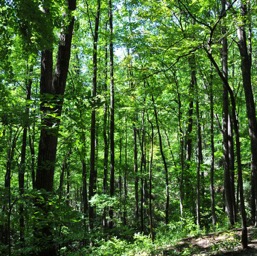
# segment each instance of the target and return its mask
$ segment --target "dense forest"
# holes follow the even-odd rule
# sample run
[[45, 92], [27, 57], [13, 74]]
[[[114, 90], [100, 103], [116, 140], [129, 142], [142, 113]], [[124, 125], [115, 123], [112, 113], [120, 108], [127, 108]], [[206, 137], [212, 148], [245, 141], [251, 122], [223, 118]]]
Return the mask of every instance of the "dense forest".
[[174, 240], [188, 235], [240, 228], [241, 248], [248, 248], [248, 226], [257, 226], [257, 121], [256, 117], [257, 41], [257, 2], [251, 0], [56, 0], [1, 0], [0, 5], [0, 231], [0, 254], [17, 256], [98, 255], [162, 255], [153, 252]]

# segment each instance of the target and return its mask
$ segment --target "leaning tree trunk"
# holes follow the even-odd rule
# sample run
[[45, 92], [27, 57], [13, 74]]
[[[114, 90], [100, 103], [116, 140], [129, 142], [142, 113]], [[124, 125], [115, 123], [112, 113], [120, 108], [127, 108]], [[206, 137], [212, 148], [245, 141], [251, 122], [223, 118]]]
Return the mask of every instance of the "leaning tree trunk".
[[[230, 178], [231, 178], [230, 169], [229, 146], [228, 125], [229, 127], [228, 121], [229, 123], [229, 107], [228, 90], [225, 84], [223, 84], [223, 126], [222, 130], [223, 134], [224, 162], [224, 185], [225, 199], [225, 203], [227, 214], [229, 219], [230, 225], [234, 226], [234, 210], [233, 203], [232, 186]], [[225, 24], [222, 27], [222, 33], [224, 36], [222, 40], [222, 51], [221, 55], [222, 59], [222, 68], [223, 76], [224, 76], [227, 82], [228, 78], [228, 47], [226, 35], [227, 31]], [[222, 6], [222, 12], [221, 10], [222, 14], [225, 10], [226, 1], [222, 0], [221, 2]]]
[[232, 116], [236, 137], [236, 147], [238, 166], [238, 178], [241, 206], [240, 208], [242, 221], [242, 232], [241, 237], [242, 247], [246, 249], [248, 244], [247, 229], [246, 216], [244, 200], [243, 183], [242, 173], [241, 160], [240, 136], [239, 131], [239, 127], [236, 112], [236, 103], [235, 99], [234, 94], [227, 80], [222, 71], [221, 71], [211, 53], [211, 49], [204, 48], [205, 52], [206, 52], [209, 59], [215, 68], [224, 85], [225, 85], [229, 93], [232, 107]]
[[245, 29], [247, 14], [247, 6], [241, 0], [241, 13], [242, 17], [243, 25], [239, 26], [237, 31], [239, 42], [238, 40], [238, 45], [241, 58], [241, 68], [242, 72], [243, 84], [245, 94], [246, 106], [248, 120], [250, 141], [251, 141], [251, 165], [252, 177], [251, 181], [252, 191], [252, 220], [255, 226], [257, 225], [257, 123], [255, 105], [252, 87], [251, 78], [251, 56], [248, 51], [246, 33]]
[[[154, 98], [153, 94], [152, 97], [152, 101], [154, 109], [154, 113], [156, 125], [159, 141], [160, 152], [162, 157], [164, 167], [165, 175], [165, 187], [166, 195], [165, 214], [165, 221], [166, 225], [168, 224], [169, 220], [169, 208], [170, 202], [169, 185], [169, 181], [168, 168], [166, 159], [163, 148], [162, 137], [159, 124], [158, 114]], [[151, 195], [150, 196], [151, 198]]]

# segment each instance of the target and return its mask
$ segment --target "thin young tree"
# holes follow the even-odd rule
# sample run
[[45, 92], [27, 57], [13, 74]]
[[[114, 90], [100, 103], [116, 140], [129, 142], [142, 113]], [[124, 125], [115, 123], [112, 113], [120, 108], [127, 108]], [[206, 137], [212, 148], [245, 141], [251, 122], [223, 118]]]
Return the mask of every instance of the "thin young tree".
[[[229, 143], [229, 105], [228, 90], [225, 84], [223, 84], [223, 125], [222, 129], [223, 137], [224, 159], [224, 185], [225, 199], [225, 203], [226, 209], [230, 223], [233, 226], [235, 222], [234, 213], [233, 196], [231, 180], [230, 165], [231, 167], [230, 161], [231, 161], [229, 153], [230, 152]], [[228, 80], [228, 44], [226, 35], [227, 31], [225, 24], [223, 24], [222, 29], [222, 34], [224, 35], [222, 41], [222, 70], [225, 78]], [[221, 1], [222, 6], [221, 13], [225, 13], [226, 0]]]
[[[99, 32], [100, 16], [101, 4], [101, 0], [97, 0], [97, 8], [96, 12], [94, 25], [94, 29], [92, 28], [92, 24], [90, 23], [93, 39], [93, 69], [92, 90], [91, 94], [93, 101], [92, 105], [91, 118], [90, 141], [90, 167], [89, 188], [89, 201], [94, 196], [96, 192], [97, 180], [96, 156], [96, 141], [97, 137], [96, 132], [96, 98], [97, 94], [98, 74], [98, 46]], [[89, 210], [89, 225], [90, 229], [93, 229], [94, 219], [95, 215], [94, 210], [94, 206], [90, 205]]]
[[[110, 61], [110, 113], [110, 164], [110, 195], [112, 198], [115, 194], [115, 140], [114, 136], [115, 130], [115, 100], [114, 79], [114, 50], [113, 39], [114, 35], [113, 30], [113, 5], [112, 0], [109, 0], [108, 4], [109, 6], [109, 20], [110, 38], [110, 42], [109, 46], [110, 56], [109, 55]], [[109, 224], [109, 228], [112, 228], [114, 224], [113, 221], [114, 211], [112, 207], [111, 207], [109, 212], [110, 220]]]

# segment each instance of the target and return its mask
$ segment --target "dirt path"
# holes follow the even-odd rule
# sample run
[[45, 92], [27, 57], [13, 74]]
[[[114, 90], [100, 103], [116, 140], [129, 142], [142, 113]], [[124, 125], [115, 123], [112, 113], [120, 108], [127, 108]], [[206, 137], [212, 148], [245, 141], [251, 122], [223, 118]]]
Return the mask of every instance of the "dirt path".
[[245, 250], [242, 250], [240, 242], [241, 229], [237, 229], [226, 232], [222, 232], [217, 234], [210, 234], [205, 236], [189, 238], [184, 239], [179, 242], [174, 246], [168, 247], [162, 250], [162, 254], [155, 254], [158, 255], [179, 255], [212, 256], [217, 255], [215, 256], [230, 255], [242, 255], [240, 256], [249, 255], [257, 255], [257, 228], [250, 227], [248, 228], [249, 240], [249, 248]]

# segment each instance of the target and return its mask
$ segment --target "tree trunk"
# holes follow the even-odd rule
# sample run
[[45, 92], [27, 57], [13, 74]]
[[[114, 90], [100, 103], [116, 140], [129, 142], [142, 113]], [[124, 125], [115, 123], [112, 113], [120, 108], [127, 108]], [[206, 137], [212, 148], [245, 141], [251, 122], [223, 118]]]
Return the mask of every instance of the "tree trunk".
[[212, 222], [213, 226], [215, 226], [217, 221], [217, 219], [215, 209], [215, 200], [214, 181], [215, 162], [215, 156], [214, 137], [214, 106], [213, 87], [213, 78], [212, 69], [211, 71], [211, 75], [210, 80], [211, 78], [210, 85], [210, 104], [211, 112], [210, 110], [211, 125], [210, 129], [212, 130], [210, 131], [211, 137], [211, 160], [210, 179], [210, 186], [211, 204]]
[[194, 205], [194, 200], [193, 202], [194, 195], [192, 187], [189, 176], [190, 174], [190, 169], [192, 156], [193, 142], [192, 136], [193, 126], [193, 117], [194, 97], [195, 93], [194, 93], [196, 85], [196, 68], [195, 55], [191, 55], [189, 59], [189, 63], [191, 76], [189, 88], [189, 96], [188, 117], [187, 124], [185, 148], [186, 156], [186, 165], [185, 169], [187, 173], [184, 177], [185, 181], [184, 180], [185, 186], [185, 198], [187, 202], [187, 206], [193, 214], [195, 214]]
[[[93, 196], [94, 196], [96, 192], [97, 182], [97, 168], [95, 162], [96, 164], [96, 101], [97, 91], [98, 62], [98, 48], [99, 28], [100, 16], [101, 0], [97, 0], [97, 10], [95, 18], [95, 22], [93, 38], [93, 74], [92, 87], [92, 91], [91, 95], [93, 100], [92, 107], [91, 118], [90, 141], [91, 145], [90, 152], [90, 167], [89, 188], [89, 200], [91, 200]], [[95, 211], [94, 206], [89, 205], [89, 226], [91, 230], [93, 229], [95, 216]]]
[[153, 176], [152, 172], [153, 164], [154, 144], [154, 127], [152, 123], [148, 117], [148, 120], [151, 126], [151, 145], [150, 152], [149, 169], [149, 222], [150, 236], [152, 241], [154, 241], [154, 234], [153, 217], [153, 213], [152, 196], [152, 182]]
[[5, 250], [6, 255], [11, 256], [11, 251], [12, 247], [11, 240], [11, 223], [12, 203], [11, 186], [12, 168], [13, 160], [16, 147], [17, 141], [19, 134], [20, 131], [18, 129], [13, 135], [13, 129], [10, 125], [10, 131], [8, 145], [7, 154], [6, 171], [4, 181], [4, 186], [6, 194], [7, 199], [3, 205], [2, 210], [2, 212], [3, 218], [7, 221], [0, 226], [1, 230], [0, 232], [1, 236], [0, 238], [2, 243], [7, 246], [7, 250]]
[[257, 225], [257, 123], [255, 105], [252, 87], [251, 78], [251, 55], [248, 51], [246, 33], [245, 29], [247, 16], [247, 6], [241, 0], [241, 13], [242, 17], [243, 25], [239, 26], [237, 31], [239, 42], [238, 40], [238, 45], [241, 58], [241, 67], [243, 83], [243, 86], [245, 94], [246, 107], [248, 120], [250, 141], [251, 141], [251, 165], [252, 177], [251, 181], [252, 191], [252, 220], [255, 226]]
[[246, 215], [244, 198], [243, 179], [242, 171], [241, 158], [241, 152], [240, 137], [238, 120], [236, 114], [235, 98], [231, 94], [232, 99], [231, 100], [233, 103], [233, 111], [232, 109], [233, 115], [233, 120], [235, 133], [236, 139], [236, 149], [237, 161], [238, 181], [239, 187], [240, 205], [240, 209], [242, 226], [241, 241], [241, 242], [243, 249], [246, 249], [248, 246], [247, 223], [247, 219]]
[[83, 208], [83, 213], [85, 217], [88, 212], [88, 199], [87, 192], [88, 194], [87, 183], [87, 171], [86, 162], [84, 158], [81, 160], [82, 168], [82, 173], [83, 185], [82, 192]]
[[[53, 71], [53, 59], [52, 61], [53, 54], [51, 49], [42, 51], [41, 66], [40, 92], [41, 100], [41, 109], [42, 113], [40, 138], [38, 154], [38, 164], [35, 183], [35, 189], [41, 190], [42, 189], [48, 192], [52, 192], [53, 190], [54, 172], [59, 128], [63, 102], [70, 57], [71, 44], [74, 22], [74, 17], [72, 17], [68, 26], [64, 33], [60, 38], [60, 42], [58, 48], [56, 70], [54, 76], [52, 75]], [[42, 223], [35, 233], [38, 238], [44, 243], [37, 255], [40, 256], [53, 256], [57, 255], [56, 249], [53, 243], [52, 231], [48, 224], [44, 225]], [[46, 196], [44, 204], [36, 202], [36, 205], [42, 209], [47, 219], [48, 213], [47, 198]], [[69, 6], [75, 7], [69, 11], [75, 10], [76, 0], [69, 0]], [[47, 239], [43, 239], [46, 235]]]
[[[140, 180], [139, 178], [140, 186], [140, 228], [141, 232], [144, 232], [145, 228], [144, 221], [145, 214], [144, 213], [144, 203], [146, 199], [145, 198], [145, 185], [144, 176], [146, 169], [146, 156], [145, 147], [146, 141], [145, 143], [146, 138], [145, 137], [146, 133], [145, 128], [145, 112], [143, 109], [142, 118], [141, 136], [141, 140], [139, 141], [141, 153], [140, 170]], [[140, 139], [140, 134], [138, 130], [138, 136]]]
[[154, 113], [156, 124], [159, 140], [159, 145], [164, 167], [165, 177], [165, 183], [166, 187], [165, 189], [166, 193], [166, 197], [165, 214], [165, 221], [166, 225], [168, 224], [169, 220], [169, 208], [170, 202], [169, 185], [169, 181], [168, 168], [165, 156], [163, 149], [163, 146], [161, 133], [159, 125], [158, 115], [156, 106], [153, 94], [152, 96], [152, 100], [154, 111]]
[[135, 196], [135, 218], [137, 224], [139, 221], [139, 185], [138, 168], [138, 157], [137, 140], [137, 129], [134, 122], [133, 127], [133, 134], [134, 154], [134, 172], [135, 180], [134, 184]]
[[237, 213], [236, 198], [235, 179], [235, 163], [234, 144], [234, 136], [233, 129], [234, 129], [233, 125], [233, 121], [231, 115], [231, 113], [228, 117], [228, 148], [229, 162], [230, 176], [231, 192], [233, 209], [234, 217], [234, 222], [237, 222]]
[[[23, 131], [22, 139], [21, 156], [20, 164], [19, 169], [19, 175], [18, 180], [19, 178], [19, 186], [21, 199], [24, 193], [24, 185], [26, 166], [26, 155], [27, 137], [29, 122], [29, 104], [26, 105], [25, 114], [25, 121]], [[19, 222], [20, 226], [20, 241], [21, 247], [22, 249], [25, 245], [25, 238], [24, 234], [25, 228], [24, 207], [24, 206], [21, 200], [19, 210], [19, 214], [20, 218]], [[26, 82], [26, 99], [28, 102], [31, 98], [31, 92], [32, 80], [30, 77]], [[29, 72], [32, 71], [30, 68]], [[28, 76], [30, 75], [29, 73]]]
[[124, 169], [123, 184], [124, 196], [123, 201], [124, 199], [123, 206], [123, 225], [126, 225], [127, 223], [127, 205], [128, 187], [127, 183], [128, 166], [128, 135], [127, 122], [127, 118], [126, 120], [126, 131], [125, 148], [125, 165]]
[[201, 226], [201, 194], [203, 197], [203, 193], [201, 193], [201, 186], [203, 186], [202, 181], [203, 183], [203, 175], [201, 175], [201, 166], [203, 162], [202, 145], [202, 140], [201, 125], [200, 114], [199, 105], [199, 101], [197, 97], [196, 107], [197, 125], [197, 137], [198, 142], [197, 163], [197, 185], [196, 192], [197, 196], [196, 203], [196, 222], [199, 227]]
[[236, 135], [236, 146], [238, 166], [238, 178], [240, 194], [241, 207], [240, 207], [242, 222], [242, 236], [241, 234], [243, 248], [247, 248], [248, 241], [247, 234], [247, 228], [245, 207], [244, 202], [243, 181], [242, 176], [241, 155], [240, 142], [240, 138], [238, 122], [236, 114], [236, 104], [234, 94], [228, 82], [228, 81], [222, 72], [219, 68], [216, 62], [211, 53], [211, 49], [207, 50], [209, 49], [204, 48], [205, 52], [206, 52], [209, 59], [215, 68], [224, 85], [225, 85], [229, 93], [232, 107], [232, 115], [234, 127]]
[[[234, 211], [233, 200], [231, 180], [230, 166], [229, 149], [229, 142], [228, 133], [229, 123], [228, 125], [229, 117], [229, 109], [228, 90], [225, 84], [223, 84], [223, 137], [224, 159], [224, 184], [225, 200], [226, 210], [228, 215], [229, 221], [232, 226], [234, 225]], [[223, 76], [224, 76], [227, 81], [228, 79], [228, 51], [227, 40], [226, 36], [224, 36], [222, 40], [222, 66]], [[226, 1], [225, 0], [221, 0], [222, 8], [221, 12], [222, 14], [225, 10]], [[222, 28], [222, 34], [226, 35], [227, 30], [225, 25], [223, 25]]]
[[29, 145], [31, 157], [31, 168], [30, 166], [31, 172], [32, 188], [35, 189], [35, 175], [36, 177], [35, 172], [35, 150], [34, 146], [35, 138], [35, 128], [33, 125], [32, 129], [32, 133], [30, 127], [28, 127], [29, 135]]
[[123, 144], [122, 137], [120, 137], [119, 144], [119, 170], [118, 183], [119, 199], [120, 203], [119, 210], [120, 211], [119, 215], [122, 216], [122, 211], [123, 207], [122, 206], [123, 190], [123, 176], [122, 169], [123, 171], [122, 160], [122, 151], [123, 147], [122, 149]]
[[181, 95], [179, 91], [179, 88], [178, 79], [175, 72], [173, 74], [176, 85], [177, 96], [178, 112], [178, 130], [180, 146], [180, 159], [181, 173], [179, 179], [180, 205], [180, 213], [181, 217], [183, 217], [184, 203], [184, 179], [185, 159], [185, 148], [184, 143], [185, 145], [184, 137], [184, 133], [182, 125], [182, 110]]
[[[110, 38], [110, 69], [110, 195], [112, 198], [115, 194], [115, 142], [114, 138], [115, 126], [115, 106], [114, 85], [114, 57], [113, 36], [113, 11], [112, 0], [109, 0], [109, 16]], [[109, 228], [112, 228], [114, 224], [113, 221], [113, 215], [114, 213], [112, 207], [111, 207], [109, 212], [110, 220], [109, 224]]]
[[[104, 109], [103, 126], [103, 130], [104, 150], [104, 160], [103, 167], [104, 171], [103, 184], [103, 192], [104, 194], [108, 194], [108, 168], [109, 148], [109, 144], [108, 131], [108, 127], [109, 107], [107, 101], [107, 97], [106, 97], [108, 89], [107, 87], [108, 73], [108, 48], [106, 44], [105, 55], [105, 77], [104, 88], [105, 100]], [[105, 207], [103, 215], [103, 227], [106, 228], [107, 228], [108, 224], [106, 216], [107, 216], [107, 210]]]

